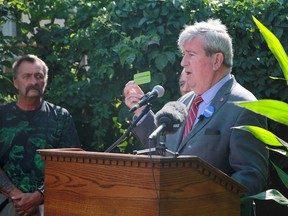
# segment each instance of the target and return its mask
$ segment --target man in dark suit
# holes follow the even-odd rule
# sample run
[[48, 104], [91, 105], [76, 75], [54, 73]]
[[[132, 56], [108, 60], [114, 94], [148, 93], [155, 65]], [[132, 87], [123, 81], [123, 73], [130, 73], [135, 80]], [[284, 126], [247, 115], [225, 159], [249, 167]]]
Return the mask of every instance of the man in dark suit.
[[[181, 64], [189, 78], [189, 84], [193, 91], [178, 99], [187, 106], [188, 114], [193, 101], [197, 96], [201, 96], [203, 101], [199, 105], [195, 120], [192, 124], [192, 128], [187, 135], [183, 135], [185, 129], [188, 123], [183, 124], [176, 133], [166, 135], [166, 147], [173, 152], [177, 152], [182, 155], [195, 155], [206, 161], [248, 188], [246, 195], [256, 194], [265, 190], [268, 173], [268, 152], [264, 144], [249, 133], [232, 127], [247, 125], [259, 126], [263, 128], [267, 127], [265, 118], [254, 113], [246, 109], [236, 106], [233, 102], [240, 101], [253, 101], [257, 100], [253, 94], [239, 84], [231, 73], [233, 62], [233, 55], [232, 40], [227, 31], [226, 26], [222, 24], [220, 20], [215, 19], [211, 19], [206, 22], [199, 22], [185, 28], [180, 34], [178, 44], [183, 54]], [[145, 147], [148, 147], [148, 137], [155, 130], [156, 126], [154, 122], [154, 115], [152, 111], [142, 118], [134, 129], [134, 133], [138, 137]], [[132, 81], [129, 81], [124, 88], [125, 102], [128, 107], [131, 107], [137, 103], [143, 95], [141, 88]], [[252, 203], [249, 203], [241, 206], [241, 215], [246, 216], [253, 215]], [[135, 111], [135, 116], [139, 116], [143, 109], [143, 107]]]

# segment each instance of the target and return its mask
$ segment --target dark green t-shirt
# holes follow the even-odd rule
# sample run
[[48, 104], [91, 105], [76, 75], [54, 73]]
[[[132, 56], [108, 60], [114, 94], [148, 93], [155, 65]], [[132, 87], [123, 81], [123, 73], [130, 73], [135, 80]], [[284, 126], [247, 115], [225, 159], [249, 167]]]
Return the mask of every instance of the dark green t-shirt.
[[48, 102], [44, 101], [39, 109], [32, 111], [24, 111], [18, 108], [15, 102], [4, 105], [0, 105], [0, 167], [6, 174], [13, 183], [13, 184], [24, 192], [34, 192], [39, 186], [43, 184], [44, 178], [44, 162], [36, 151], [38, 149], [80, 147], [80, 144], [77, 132], [72, 118], [66, 109], [54, 105]]

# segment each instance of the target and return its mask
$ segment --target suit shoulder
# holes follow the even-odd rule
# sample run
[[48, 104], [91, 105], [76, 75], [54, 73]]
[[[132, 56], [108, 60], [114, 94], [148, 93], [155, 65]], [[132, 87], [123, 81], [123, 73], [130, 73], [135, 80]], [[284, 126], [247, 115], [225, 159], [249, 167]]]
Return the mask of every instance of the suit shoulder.
[[231, 90], [231, 96], [234, 100], [241, 101], [256, 101], [257, 99], [253, 93], [247, 89], [237, 82], [233, 87]]

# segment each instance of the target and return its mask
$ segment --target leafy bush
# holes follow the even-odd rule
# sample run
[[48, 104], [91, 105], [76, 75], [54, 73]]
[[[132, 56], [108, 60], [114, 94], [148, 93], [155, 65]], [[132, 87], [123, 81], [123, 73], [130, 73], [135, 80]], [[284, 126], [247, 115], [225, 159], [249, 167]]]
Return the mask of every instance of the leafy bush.
[[[103, 151], [123, 134], [128, 125], [127, 120], [128, 110], [122, 101], [122, 90], [126, 82], [131, 79], [136, 72], [150, 71], [152, 75], [152, 82], [143, 86], [144, 91], [149, 91], [157, 84], [163, 85], [165, 89], [165, 95], [158, 100], [153, 102], [153, 110], [157, 111], [168, 101], [177, 99], [180, 95], [178, 84], [178, 75], [181, 70], [180, 64], [181, 55], [177, 47], [177, 38], [184, 25], [212, 17], [221, 19], [227, 25], [229, 33], [233, 38], [235, 56], [233, 72], [241, 84], [253, 92], [259, 98], [270, 98], [285, 101], [288, 97], [288, 91], [279, 83], [275, 83], [262, 74], [268, 74], [272, 76], [279, 76], [281, 70], [261, 37], [256, 34], [250, 17], [253, 13], [261, 16], [267, 26], [275, 31], [278, 38], [284, 41], [287, 46], [288, 39], [283, 29], [288, 26], [285, 20], [288, 10], [287, 4], [277, 0], [231, 1], [182, 1], [178, 0], [154, 1], [123, 0], [111, 1], [87, 0], [83, 1], [73, 0], [58, 1], [52, 0], [5, 0], [1, 6], [0, 25], [11, 19], [17, 24], [17, 37], [0, 35], [0, 46], [1, 66], [10, 67], [17, 56], [23, 54], [32, 53], [42, 58], [49, 66], [49, 82], [45, 97], [49, 101], [67, 108], [73, 115], [80, 137], [82, 148], [86, 150]], [[5, 73], [0, 66], [0, 103], [16, 100], [16, 92], [11, 82], [12, 78], [10, 73]], [[131, 152], [137, 143], [130, 137], [121, 144], [121, 148], [114, 151]], [[22, 22], [21, 13], [27, 16], [29, 22]], [[277, 131], [277, 125], [273, 124], [273, 130]]]

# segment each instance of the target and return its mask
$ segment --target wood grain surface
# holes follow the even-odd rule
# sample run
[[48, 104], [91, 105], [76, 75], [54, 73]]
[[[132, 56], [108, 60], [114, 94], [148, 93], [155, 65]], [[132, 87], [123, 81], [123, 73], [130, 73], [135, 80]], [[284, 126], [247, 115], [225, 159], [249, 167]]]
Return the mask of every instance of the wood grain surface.
[[216, 215], [227, 216], [240, 215], [240, 198], [246, 188], [212, 166], [194, 156], [181, 156], [177, 158], [159, 156], [135, 155], [93, 152], [87, 152], [80, 149], [52, 149], [50, 150], [38, 150], [45, 162], [45, 203], [44, 208], [45, 216], [70, 216], [77, 215], [86, 216], [103, 215], [132, 216], [181, 215], [212, 216]]

